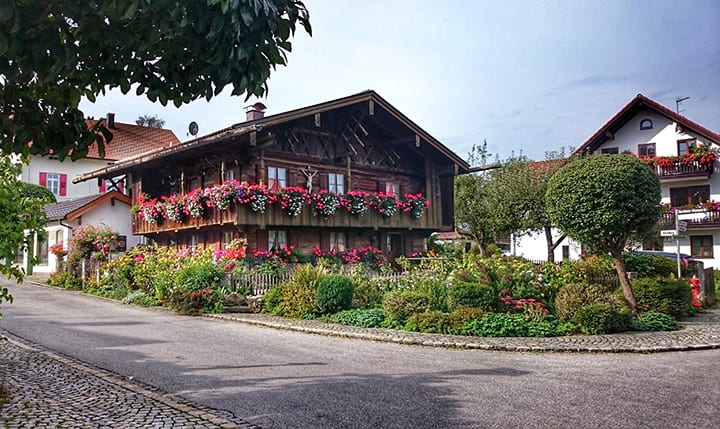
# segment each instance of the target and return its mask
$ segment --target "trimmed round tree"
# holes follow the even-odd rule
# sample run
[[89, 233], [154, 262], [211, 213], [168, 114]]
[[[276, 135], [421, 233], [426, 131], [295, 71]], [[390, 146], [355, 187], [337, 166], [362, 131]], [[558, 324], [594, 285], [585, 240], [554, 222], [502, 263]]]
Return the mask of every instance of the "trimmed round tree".
[[659, 180], [652, 169], [639, 159], [627, 154], [612, 155], [604, 154], [576, 158], [557, 171], [549, 180], [546, 195], [547, 212], [552, 222], [570, 237], [597, 250], [608, 252], [613, 259], [622, 287], [625, 299], [633, 312], [637, 310], [622, 254], [630, 237], [647, 233], [655, 226], [661, 215], [661, 194]]

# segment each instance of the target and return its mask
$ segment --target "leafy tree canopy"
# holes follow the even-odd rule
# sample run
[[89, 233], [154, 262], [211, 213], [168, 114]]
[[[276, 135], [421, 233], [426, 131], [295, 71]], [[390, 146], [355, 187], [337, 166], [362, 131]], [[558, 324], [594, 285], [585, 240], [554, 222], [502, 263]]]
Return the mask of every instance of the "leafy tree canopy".
[[156, 115], [143, 115], [138, 117], [136, 121], [136, 125], [153, 128], [161, 128], [165, 125], [165, 121]]
[[634, 312], [636, 306], [622, 257], [622, 253], [630, 237], [637, 234], [641, 235], [653, 229], [661, 215], [661, 194], [659, 180], [651, 168], [637, 158], [627, 154], [613, 155], [606, 154], [577, 158], [558, 170], [549, 180], [546, 196], [548, 214], [553, 223], [569, 236], [596, 249], [610, 253], [615, 263], [626, 300]]
[[458, 230], [468, 235], [478, 242], [483, 253], [489, 244], [494, 241], [496, 227], [496, 218], [493, 207], [488, 202], [488, 189], [489, 179], [484, 175], [469, 174], [455, 177], [455, 213]]
[[308, 11], [301, 0], [217, 0], [195, 1], [145, 0], [98, 0], [93, 2], [32, 0], [14, 0], [0, 3], [0, 148], [4, 153], [35, 154], [54, 154], [62, 160], [69, 155], [74, 161], [87, 155], [89, 145], [97, 142], [101, 155], [111, 136], [101, 122], [89, 129], [78, 106], [82, 96], [91, 101], [109, 89], [118, 88], [125, 94], [131, 91], [165, 105], [170, 101], [177, 106], [203, 97], [209, 100], [231, 84], [233, 95], [262, 96], [267, 92], [267, 80], [276, 65], [286, 65], [286, 54], [291, 51], [291, 39], [298, 24], [311, 34]]

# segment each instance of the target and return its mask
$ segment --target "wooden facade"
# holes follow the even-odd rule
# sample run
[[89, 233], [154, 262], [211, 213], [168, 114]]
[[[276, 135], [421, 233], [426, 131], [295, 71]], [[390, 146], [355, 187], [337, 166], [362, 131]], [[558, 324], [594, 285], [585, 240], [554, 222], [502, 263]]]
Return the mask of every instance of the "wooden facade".
[[354, 216], [341, 209], [325, 220], [306, 206], [299, 216], [290, 216], [275, 205], [269, 206], [265, 213], [256, 213], [237, 203], [226, 210], [209, 209], [203, 217], [190, 219], [183, 223], [168, 221], [148, 223], [139, 215], [134, 216], [134, 233], [144, 235], [161, 244], [181, 246], [219, 246], [232, 237], [247, 237], [251, 249], [268, 250], [270, 231], [282, 231], [288, 245], [293, 245], [307, 254], [316, 246], [328, 251], [330, 238], [340, 235], [348, 248], [371, 246], [382, 250], [391, 257], [424, 250], [424, 239], [434, 231], [450, 231], [454, 229], [454, 175], [467, 171], [469, 165], [398, 111], [373, 91], [367, 91], [353, 96], [272, 116], [262, 116], [255, 112], [253, 119], [173, 148], [165, 149], [138, 158], [125, 160], [103, 169], [83, 175], [78, 181], [126, 173], [132, 182], [131, 192], [134, 201], [143, 193], [155, 197], [186, 193], [194, 189], [209, 187], [227, 180], [283, 187], [298, 186], [314, 192], [329, 190], [339, 193], [352, 191], [389, 192], [398, 196], [421, 193], [429, 202], [429, 206], [418, 220], [401, 211], [388, 218], [370, 210], [362, 216]]

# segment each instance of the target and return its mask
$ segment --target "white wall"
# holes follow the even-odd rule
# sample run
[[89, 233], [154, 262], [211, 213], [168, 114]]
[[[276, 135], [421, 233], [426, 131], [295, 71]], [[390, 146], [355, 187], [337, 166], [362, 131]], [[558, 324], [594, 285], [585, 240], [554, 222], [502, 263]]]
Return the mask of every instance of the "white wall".
[[63, 162], [45, 157], [36, 157], [31, 158], [29, 165], [24, 165], [21, 180], [25, 182], [36, 184], [40, 184], [40, 172], [60, 173], [67, 174], [67, 196], [56, 196], [57, 201], [62, 201], [95, 194], [99, 193], [100, 189], [97, 180], [91, 180], [76, 184], [71, 183], [73, 179], [87, 172], [108, 166], [113, 163], [106, 160], [88, 159], [82, 159], [74, 162], [67, 160]]

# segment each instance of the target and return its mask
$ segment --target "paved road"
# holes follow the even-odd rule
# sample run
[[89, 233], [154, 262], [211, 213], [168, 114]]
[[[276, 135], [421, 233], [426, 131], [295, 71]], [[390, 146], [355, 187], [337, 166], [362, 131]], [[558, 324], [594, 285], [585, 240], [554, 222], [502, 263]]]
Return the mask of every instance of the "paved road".
[[3, 306], [4, 315], [0, 328], [66, 355], [157, 388], [172, 395], [218, 410], [225, 410], [251, 423], [270, 428], [477, 428], [489, 427], [658, 428], [714, 428], [720, 426], [717, 397], [720, 393], [720, 350], [708, 350], [651, 354], [542, 354], [432, 348], [311, 335], [210, 319], [177, 316], [166, 311], [137, 308], [65, 291], [27, 285], [10, 287], [16, 303]]

